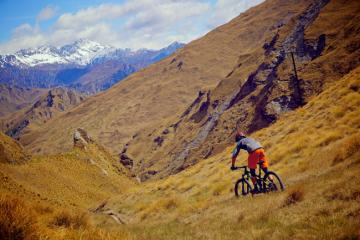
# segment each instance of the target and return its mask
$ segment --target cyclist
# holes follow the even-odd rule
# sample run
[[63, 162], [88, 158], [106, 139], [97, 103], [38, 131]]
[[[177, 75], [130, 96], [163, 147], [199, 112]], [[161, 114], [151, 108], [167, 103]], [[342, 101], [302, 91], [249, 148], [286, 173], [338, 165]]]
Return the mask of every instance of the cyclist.
[[255, 194], [260, 192], [259, 191], [256, 182], [256, 174], [257, 162], [262, 161], [261, 167], [265, 174], [267, 174], [268, 170], [268, 161], [265, 155], [264, 149], [260, 143], [253, 139], [245, 136], [246, 135], [242, 132], [238, 131], [235, 136], [235, 140], [237, 144], [232, 153], [232, 161], [231, 170], [236, 170], [235, 164], [236, 160], [237, 157], [241, 149], [245, 150], [249, 153], [248, 160], [248, 167], [250, 168], [251, 180], [254, 186], [253, 192], [251, 193]]

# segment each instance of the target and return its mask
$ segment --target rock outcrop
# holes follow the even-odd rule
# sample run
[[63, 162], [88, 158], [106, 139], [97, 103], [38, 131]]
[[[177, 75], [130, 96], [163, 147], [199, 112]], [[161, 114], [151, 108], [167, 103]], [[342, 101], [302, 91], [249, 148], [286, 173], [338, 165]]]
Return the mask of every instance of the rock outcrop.
[[74, 147], [75, 147], [86, 150], [87, 149], [87, 145], [94, 142], [93, 140], [84, 129], [80, 128], [76, 129], [73, 136]]
[[46, 93], [47, 89], [24, 88], [17, 86], [2, 84], [0, 84], [0, 117], [4, 117], [15, 112], [30, 106], [41, 96]]
[[41, 127], [42, 125], [61, 113], [69, 110], [76, 106], [82, 102], [86, 99], [86, 95], [80, 93], [73, 90], [59, 87], [49, 90], [44, 94], [37, 99], [37, 100], [33, 105], [23, 109], [23, 110], [9, 115], [5, 118], [0, 121], [2, 130], [9, 136], [13, 138], [21, 141], [22, 137], [30, 125], [34, 127]]
[[132, 169], [133, 167], [134, 162], [131, 158], [126, 155], [126, 153], [122, 153], [121, 155], [120, 153], [120, 160], [119, 160], [121, 164], [125, 167], [129, 169]]

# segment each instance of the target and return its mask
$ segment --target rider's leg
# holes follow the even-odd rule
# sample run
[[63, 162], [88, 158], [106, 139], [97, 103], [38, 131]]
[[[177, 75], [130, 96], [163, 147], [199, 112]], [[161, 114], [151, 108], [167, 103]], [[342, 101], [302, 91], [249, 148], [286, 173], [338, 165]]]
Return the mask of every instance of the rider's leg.
[[[259, 157], [263, 163], [262, 162], [261, 169], [264, 171], [265, 175], [268, 173], [268, 167], [269, 165], [267, 157], [265, 156], [265, 152], [262, 148], [259, 152]], [[273, 181], [273, 179], [271, 175], [269, 177], [270, 182], [271, 181]]]
[[252, 184], [253, 182], [254, 190], [256, 191], [258, 190], [256, 182], [257, 182], [256, 171], [258, 159], [257, 153], [253, 152], [249, 154], [248, 159], [248, 166], [250, 170], [251, 178]]
[[251, 178], [252, 184], [253, 182], [254, 190], [256, 190], [257, 192], [258, 188], [256, 183], [257, 183], [256, 173], [256, 169], [250, 169]]
[[[265, 176], [268, 172], [268, 168], [267, 167], [263, 167], [262, 165], [262, 169], [265, 174]], [[273, 178], [270, 174], [269, 176], [269, 180], [272, 181], [273, 181]]]

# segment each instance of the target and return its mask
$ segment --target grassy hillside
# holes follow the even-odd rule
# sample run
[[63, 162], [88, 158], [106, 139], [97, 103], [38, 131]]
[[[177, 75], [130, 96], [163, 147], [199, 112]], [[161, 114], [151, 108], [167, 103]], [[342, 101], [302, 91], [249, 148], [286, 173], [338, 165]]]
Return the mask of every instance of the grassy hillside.
[[21, 144], [20, 144], [4, 134], [0, 132], [0, 163], [8, 163], [17, 164], [22, 163], [28, 160], [29, 160], [29, 155], [26, 153]]
[[[287, 186], [286, 192], [236, 199], [232, 194], [233, 185], [240, 173], [229, 171], [231, 147], [226, 148], [224, 152], [208, 159], [180, 173], [163, 180], [156, 180], [136, 186], [124, 194], [110, 200], [108, 207], [120, 212], [129, 218], [129, 226], [124, 228], [139, 239], [266, 239], [355, 239], [360, 236], [358, 230], [360, 223], [359, 219], [360, 181], [359, 173], [360, 163], [360, 108], [360, 67], [334, 84], [320, 95], [310, 100], [308, 104], [294, 112], [286, 114], [275, 124], [252, 135], [264, 144], [270, 159], [271, 169], [280, 174]], [[240, 165], [245, 164], [246, 154], [243, 153], [238, 160]]]
[[[65, 154], [32, 158], [29, 162], [19, 165], [1, 163], [1, 213], [0, 224], [13, 219], [11, 227], [17, 229], [21, 225], [21, 231], [31, 239], [47, 236], [53, 239], [239, 239], [357, 239], [360, 235], [359, 207], [360, 193], [359, 185], [360, 143], [360, 113], [358, 107], [360, 103], [360, 66], [348, 75], [330, 85], [324, 92], [310, 100], [305, 106], [283, 116], [274, 124], [251, 135], [263, 143], [270, 160], [270, 168], [280, 174], [287, 187], [285, 192], [236, 198], [233, 192], [233, 186], [241, 172], [230, 172], [230, 153], [233, 146], [228, 146], [224, 151], [181, 172], [164, 179], [150, 181], [137, 185], [125, 177], [125, 169], [119, 169], [105, 150], [94, 143], [87, 146], [86, 150], [77, 149]], [[245, 164], [246, 154], [241, 153], [238, 160], [239, 165]]]
[[[270, 168], [280, 174], [287, 187], [285, 192], [236, 198], [233, 192], [233, 186], [240, 173], [229, 171], [231, 146], [226, 147], [222, 152], [179, 173], [160, 180], [154, 180], [139, 184], [134, 183], [126, 177], [126, 170], [119, 166], [106, 150], [95, 143], [89, 143], [85, 149], [76, 148], [68, 153], [33, 158], [29, 161], [20, 165], [1, 163], [0, 225], [11, 222], [5, 230], [17, 229], [29, 239], [45, 238], [56, 239], [287, 239], [357, 239], [360, 235], [359, 206], [360, 122], [360, 66], [348, 75], [330, 84], [326, 90], [312, 99], [303, 107], [282, 116], [276, 123], [251, 135], [263, 143], [270, 160]], [[241, 153], [238, 160], [239, 165], [245, 164], [246, 154]]]
[[[129, 178], [127, 170], [120, 164], [102, 147], [96, 143], [88, 143], [85, 148], [76, 147], [71, 151], [63, 154], [35, 157], [26, 155], [20, 145], [6, 135], [1, 135], [0, 149], [5, 149], [5, 153], [10, 152], [11, 156], [4, 155], [11, 160], [3, 161], [3, 153], [0, 164], [0, 239], [78, 239], [82, 237], [98, 239], [106, 238], [107, 234], [100, 230], [95, 228], [89, 213], [89, 209], [93, 208], [97, 203], [105, 200], [114, 195], [119, 195], [136, 184]], [[26, 161], [19, 157], [24, 155], [27, 156]], [[104, 217], [105, 223], [109, 217]], [[21, 159], [15, 162], [17, 158]]]
[[[86, 99], [84, 102], [37, 128], [24, 134], [21, 140], [31, 152], [44, 155], [30, 156], [19, 143], [0, 133], [0, 239], [164, 239], [360, 239], [360, 107], [359, 24], [359, 1], [332, 0], [300, 1], [273, 0], [265, 2], [188, 45], [170, 57], [133, 75], [107, 91]], [[252, 136], [262, 143], [270, 160], [270, 168], [281, 176], [287, 188], [284, 192], [236, 198], [233, 191], [234, 184], [241, 175], [240, 171], [230, 172], [230, 154], [234, 145], [232, 136], [236, 126], [249, 131]], [[296, 53], [299, 70], [299, 82], [294, 81], [284, 49], [293, 44], [308, 53]], [[179, 165], [173, 157], [178, 150], [193, 150], [189, 147], [199, 147], [198, 155], [188, 155], [186, 165]], [[181, 171], [167, 172], [145, 182], [137, 182], [138, 172], [153, 175], [163, 168], [169, 170], [174, 162]], [[120, 151], [134, 166], [132, 172], [119, 163], [118, 155]], [[238, 165], [246, 165], [247, 154], [243, 152], [238, 157]], [[212, 151], [204, 151], [197, 143], [203, 141]], [[206, 125], [210, 117], [217, 118], [214, 126]], [[250, 127], [258, 123], [266, 123], [250, 132]], [[294, 99], [302, 101], [295, 106], [289, 105]], [[79, 127], [90, 131], [91, 138]], [[268, 123], [265, 117], [274, 116]], [[210, 130], [203, 135], [202, 129]], [[324, 45], [322, 34], [326, 36]]]
[[[282, 115], [306, 104], [311, 98], [327, 88], [327, 85], [337, 80], [360, 64], [359, 36], [360, 22], [360, 2], [335, 0], [331, 1], [317, 0], [315, 1], [267, 1], [248, 12], [240, 15], [239, 19], [247, 28], [238, 28], [239, 33], [244, 34], [238, 39], [246, 44], [249, 35], [253, 39], [253, 43], [243, 47], [237, 63], [232, 70], [219, 83], [215, 88], [198, 97], [184, 112], [180, 118], [140, 132], [138, 136], [130, 141], [126, 154], [136, 162], [133, 171], [139, 175], [144, 175], [150, 169], [158, 173], [154, 176], [149, 177], [162, 177], [179, 171], [221, 151], [233, 138], [236, 127], [247, 133], [251, 133], [269, 125], [273, 123]], [[298, 78], [295, 78], [290, 50], [294, 53]]]

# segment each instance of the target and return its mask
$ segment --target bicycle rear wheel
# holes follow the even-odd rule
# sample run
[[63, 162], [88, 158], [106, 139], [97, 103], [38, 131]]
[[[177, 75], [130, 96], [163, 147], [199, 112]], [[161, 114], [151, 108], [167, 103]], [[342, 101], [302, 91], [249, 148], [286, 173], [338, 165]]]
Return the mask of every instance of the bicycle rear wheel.
[[283, 191], [285, 190], [285, 186], [282, 181], [280, 177], [274, 172], [269, 171], [265, 176], [263, 181], [265, 192], [270, 192]]
[[240, 179], [236, 182], [234, 192], [235, 190], [235, 194], [238, 198], [240, 195], [245, 196], [252, 192], [252, 188], [251, 186], [247, 180], [242, 178], [243, 179]]

